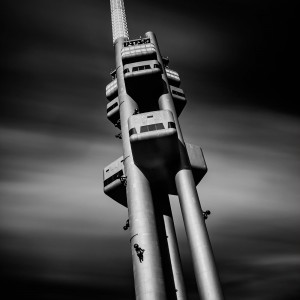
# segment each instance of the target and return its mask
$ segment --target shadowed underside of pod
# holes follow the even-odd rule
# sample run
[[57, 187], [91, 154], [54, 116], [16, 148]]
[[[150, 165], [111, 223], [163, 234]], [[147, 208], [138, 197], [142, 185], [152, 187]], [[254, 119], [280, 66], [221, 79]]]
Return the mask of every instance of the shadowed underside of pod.
[[[123, 162], [123, 156], [114, 161], [106, 167], [105, 167], [103, 171], [104, 189], [104, 193], [111, 198], [122, 205], [127, 207], [126, 189], [126, 180]], [[171, 174], [163, 167], [159, 169], [148, 169], [148, 171], [142, 168], [152, 185], [161, 190], [173, 195], [177, 195], [175, 183], [174, 174], [175, 173]], [[198, 146], [186, 143], [186, 147], [191, 165], [194, 179], [196, 185], [199, 184], [202, 179], [207, 172], [207, 168], [203, 154], [202, 149]]]
[[203, 152], [200, 146], [197, 146], [192, 144], [186, 143], [186, 147], [194, 178], [195, 184], [198, 185], [204, 176], [207, 172], [207, 166], [204, 157]]
[[149, 38], [144, 38], [142, 39], [132, 40], [124, 42], [124, 46], [122, 50], [121, 51], [121, 55], [123, 63], [123, 64], [141, 61], [143, 60], [156, 59], [156, 51], [155, 46], [151, 43]]
[[162, 70], [161, 66], [157, 60], [147, 60], [126, 64], [124, 66], [124, 77], [126, 86], [126, 90], [128, 94], [136, 101], [139, 107], [140, 112], [152, 111], [158, 108], [157, 102], [159, 97], [163, 92]]

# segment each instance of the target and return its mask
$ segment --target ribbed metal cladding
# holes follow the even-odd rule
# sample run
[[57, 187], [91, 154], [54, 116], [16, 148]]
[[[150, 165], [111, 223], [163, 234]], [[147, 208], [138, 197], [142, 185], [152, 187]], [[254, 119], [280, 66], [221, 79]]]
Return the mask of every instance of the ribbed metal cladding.
[[116, 40], [121, 37], [126, 38], [124, 39], [129, 39], [129, 37], [126, 18], [125, 9], [123, 0], [110, 0], [111, 14], [112, 23], [113, 43], [115, 44]]

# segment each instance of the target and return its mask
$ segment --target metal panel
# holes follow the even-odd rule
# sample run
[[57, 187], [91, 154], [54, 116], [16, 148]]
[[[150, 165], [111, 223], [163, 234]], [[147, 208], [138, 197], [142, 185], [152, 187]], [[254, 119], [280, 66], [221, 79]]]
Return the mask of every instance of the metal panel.
[[180, 115], [184, 108], [187, 102], [185, 95], [182, 89], [179, 88], [174, 86], [170, 85], [170, 89], [173, 99], [177, 115], [177, 116], [181, 116]]
[[104, 168], [103, 173], [103, 179], [104, 185], [103, 183], [104, 192], [106, 195], [110, 197], [117, 202], [123, 205], [123, 206], [127, 206], [126, 193], [126, 187], [123, 181], [121, 176], [125, 177], [125, 172], [123, 162], [123, 156], [121, 156], [121, 157], [114, 161], [106, 167]]
[[120, 129], [120, 121], [119, 104], [119, 100], [117, 96], [116, 98], [107, 104], [107, 117], [114, 125]]
[[162, 110], [160, 111], [155, 111], [134, 115], [128, 119], [129, 129], [136, 128], [136, 133], [131, 134], [130, 139], [133, 156], [135, 164], [144, 169], [151, 169], [155, 174], [155, 171], [161, 171], [162, 167], [168, 169], [167, 166], [171, 164], [179, 158], [177, 136], [177, 132], [174, 123], [174, 119], [172, 113], [167, 110]]
[[113, 81], [106, 86], [106, 96], [108, 100], [109, 101], [110, 101], [117, 97], [118, 95], [118, 88], [117, 81], [115, 78]]

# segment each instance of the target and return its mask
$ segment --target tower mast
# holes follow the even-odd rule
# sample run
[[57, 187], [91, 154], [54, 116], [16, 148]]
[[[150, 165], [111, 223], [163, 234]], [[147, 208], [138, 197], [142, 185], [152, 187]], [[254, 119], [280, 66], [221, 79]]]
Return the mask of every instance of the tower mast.
[[178, 118], [186, 103], [185, 95], [180, 88], [180, 79], [178, 73], [169, 69], [168, 59], [161, 56], [155, 35], [151, 32], [146, 33], [144, 38], [129, 40], [124, 4], [123, 0], [110, 0], [116, 69], [111, 73], [112, 81], [106, 88], [106, 96], [109, 101], [107, 105], [107, 117], [122, 132], [116, 136], [122, 139], [123, 155], [104, 169], [104, 192], [118, 202], [128, 208], [129, 220], [127, 226], [130, 230], [130, 241], [132, 256], [136, 298], [142, 300], [187, 299], [178, 247], [168, 194], [178, 194], [186, 230], [191, 250], [198, 289], [202, 300], [223, 300], [222, 292], [204, 219], [204, 214], [201, 208], [196, 187], [207, 170], [201, 147], [185, 143], [182, 135]]
[[112, 26], [113, 40], [114, 45], [116, 41], [120, 38], [129, 39], [126, 16], [125, 11], [124, 3], [123, 0], [110, 0]]

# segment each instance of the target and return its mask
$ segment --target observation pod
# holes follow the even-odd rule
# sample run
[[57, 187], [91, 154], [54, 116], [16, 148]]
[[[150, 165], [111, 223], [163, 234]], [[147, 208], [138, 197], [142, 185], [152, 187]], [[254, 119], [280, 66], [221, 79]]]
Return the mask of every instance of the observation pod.
[[186, 97], [185, 99], [185, 95], [183, 91], [183, 90], [177, 87], [170, 85], [170, 88], [172, 96], [176, 111], [178, 117], [180, 115], [184, 108], [187, 102]]
[[198, 185], [204, 176], [207, 172], [207, 166], [204, 157], [202, 149], [198, 146], [192, 144], [186, 143], [186, 147], [191, 166], [194, 179], [195, 183], [195, 185]]
[[119, 104], [119, 100], [117, 96], [116, 98], [107, 104], [107, 117], [114, 125], [115, 126], [120, 129], [121, 128], [120, 123], [120, 119]]
[[163, 91], [162, 68], [160, 64], [157, 60], [149, 60], [127, 64], [124, 65], [124, 77], [126, 86], [126, 90], [129, 95], [138, 102], [138, 105], [141, 112], [152, 111], [157, 108], [157, 102], [153, 99], [158, 99], [162, 92]]
[[114, 99], [118, 96], [118, 92], [117, 79], [113, 79], [111, 83], [109, 83], [106, 87], [106, 99], [107, 97], [108, 101], [110, 101]]
[[179, 75], [176, 71], [172, 70], [167, 67], [165, 69], [169, 84], [175, 86], [175, 87], [179, 87], [181, 82], [180, 79]]
[[164, 172], [163, 169], [168, 170], [167, 166], [175, 162], [179, 157], [178, 141], [177, 132], [172, 112], [168, 110], [161, 110], [159, 111], [155, 111], [134, 115], [131, 116], [128, 120], [129, 133], [133, 156], [135, 164], [141, 168], [145, 169], [149, 169], [153, 171], [158, 170]]
[[114, 161], [106, 167], [104, 168], [103, 172], [103, 176], [104, 184], [103, 182], [104, 189], [104, 193], [108, 196], [110, 197], [117, 202], [126, 207], [127, 207], [126, 190], [126, 180], [124, 167], [123, 162], [123, 156], [121, 156], [121, 157]]
[[143, 38], [145, 39], [141, 39], [129, 41], [124, 42], [124, 46], [121, 51], [121, 55], [123, 63], [124, 64], [128, 63], [141, 61], [143, 60], [156, 59], [156, 53], [155, 46], [151, 43], [149, 38]]

